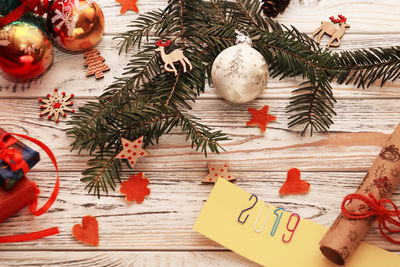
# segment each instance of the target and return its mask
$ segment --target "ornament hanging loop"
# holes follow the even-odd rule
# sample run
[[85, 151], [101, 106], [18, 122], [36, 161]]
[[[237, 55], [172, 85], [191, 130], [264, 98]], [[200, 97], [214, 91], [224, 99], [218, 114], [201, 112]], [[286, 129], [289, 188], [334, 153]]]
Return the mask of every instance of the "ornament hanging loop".
[[250, 46], [252, 45], [252, 41], [247, 32], [245, 31], [243, 31], [235, 30], [236, 36], [236, 44], [245, 43], [249, 44]]

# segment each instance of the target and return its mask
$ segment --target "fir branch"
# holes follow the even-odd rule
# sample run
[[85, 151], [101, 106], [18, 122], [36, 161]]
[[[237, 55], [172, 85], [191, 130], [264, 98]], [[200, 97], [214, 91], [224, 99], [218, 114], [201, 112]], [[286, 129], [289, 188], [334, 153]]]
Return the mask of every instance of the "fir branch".
[[[246, 31], [253, 40], [253, 47], [259, 51], [268, 62], [271, 76], [282, 78], [296, 76], [302, 76], [307, 82], [300, 84], [300, 88], [293, 91], [293, 95], [287, 108], [290, 118], [289, 127], [304, 125], [303, 135], [306, 131], [327, 131], [333, 122], [335, 100], [330, 83], [336, 77], [339, 83], [353, 83], [363, 87], [368, 86], [380, 79], [382, 84], [388, 81], [396, 81], [400, 76], [400, 48], [358, 50], [350, 52], [334, 53], [321, 49], [310, 37], [293, 27], [288, 28], [269, 18], [263, 18], [258, 0], [212, 0], [208, 1], [196, 0], [169, 0], [165, 10], [146, 13], [133, 22], [130, 30], [120, 36], [120, 51], [138, 47], [133, 55], [122, 76], [107, 88], [97, 102], [86, 103], [69, 123], [73, 127], [68, 130], [68, 134], [74, 138], [71, 147], [78, 150], [87, 149], [93, 157], [89, 162], [90, 168], [84, 172], [84, 180], [91, 192], [98, 195], [111, 189], [120, 181], [118, 171], [122, 168], [119, 160], [114, 160], [114, 155], [121, 150], [121, 137], [133, 140], [144, 135], [144, 146], [159, 142], [160, 137], [178, 126], [194, 148], [206, 154], [210, 152], [217, 153], [222, 149], [219, 142], [228, 140], [228, 136], [220, 131], [216, 131], [200, 123], [198, 119], [188, 114], [192, 104], [200, 93], [204, 91], [206, 78], [210, 82], [212, 64], [216, 56], [224, 49], [235, 43], [235, 29]], [[182, 48], [193, 65], [193, 70], [184, 74], [181, 66], [177, 67], [178, 73], [176, 77], [164, 71], [159, 55], [155, 53], [155, 39], [167, 37], [174, 43], [165, 51], [168, 53], [177, 48]]]
[[380, 80], [380, 86], [382, 86], [388, 81], [396, 81], [400, 76], [400, 47], [392, 47], [388, 48], [375, 48], [341, 52], [339, 57], [336, 59], [337, 68], [343, 70], [337, 77], [337, 82], [341, 84], [343, 83], [347, 84], [351, 83], [359, 87], [365, 88]]
[[126, 32], [115, 38], [116, 39], [122, 39], [119, 44], [120, 48], [120, 54], [124, 49], [126, 53], [130, 47], [138, 46], [139, 50], [144, 37], [148, 42], [150, 34], [157, 33], [160, 28], [164, 27], [169, 22], [165, 18], [163, 10], [157, 10], [155, 11], [148, 12], [138, 17], [133, 24], [129, 25], [133, 29]]

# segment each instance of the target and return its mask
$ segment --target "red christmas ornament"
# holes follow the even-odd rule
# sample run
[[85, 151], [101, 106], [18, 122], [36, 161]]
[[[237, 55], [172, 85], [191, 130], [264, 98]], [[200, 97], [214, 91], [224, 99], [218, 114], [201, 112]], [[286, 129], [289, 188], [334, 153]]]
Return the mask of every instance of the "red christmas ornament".
[[19, 79], [31, 79], [36, 77], [43, 73], [52, 63], [54, 54], [52, 42], [48, 38], [46, 34], [37, 26], [31, 23], [20, 21], [16, 21], [0, 29], [0, 68], [6, 73], [12, 77]]
[[98, 4], [91, 0], [56, 0], [51, 6], [48, 16], [48, 23], [49, 27], [52, 31], [52, 35], [58, 45], [64, 49], [72, 51], [80, 51], [88, 49], [96, 45], [100, 40], [104, 31], [104, 16], [102, 11]]
[[265, 105], [261, 110], [253, 109], [254, 108], [249, 108], [248, 111], [252, 114], [253, 118], [245, 124], [248, 126], [253, 125], [257, 125], [260, 127], [261, 131], [265, 132], [266, 130], [266, 125], [270, 122], [272, 122], [276, 120], [276, 117], [268, 114], [268, 109], [269, 109], [268, 105]]

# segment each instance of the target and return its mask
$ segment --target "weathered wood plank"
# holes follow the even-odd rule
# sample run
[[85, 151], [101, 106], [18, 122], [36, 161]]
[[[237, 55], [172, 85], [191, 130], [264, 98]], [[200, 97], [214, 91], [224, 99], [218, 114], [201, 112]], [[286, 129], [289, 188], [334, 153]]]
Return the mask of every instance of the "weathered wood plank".
[[[120, 77], [133, 52], [118, 54], [118, 40], [113, 40], [113, 36], [104, 36], [102, 41], [98, 47], [107, 63], [111, 67], [111, 71], [105, 73], [105, 79], [97, 80], [93, 77], [85, 77], [86, 69], [83, 65], [84, 61], [82, 54], [72, 54], [61, 52], [56, 50], [54, 62], [51, 68], [43, 75], [38, 78], [28, 82], [20, 83], [16, 83], [7, 79], [4, 73], [0, 72], [0, 98], [24, 98], [31, 97], [36, 98], [43, 97], [55, 88], [73, 93], [78, 97], [92, 97], [100, 95], [107, 86], [111, 84], [115, 77]], [[400, 82], [386, 84], [382, 89], [378, 84], [365, 90], [358, 89], [353, 85], [341, 85], [333, 84], [333, 89], [337, 98], [400, 98]], [[394, 34], [388, 35], [383, 34], [379, 35], [350, 35], [348, 40], [343, 40], [342, 49], [354, 49], [368, 47], [400, 45], [400, 34]], [[303, 80], [300, 78], [293, 78], [281, 80], [276, 78], [270, 80], [263, 94], [260, 98], [265, 99], [288, 99], [291, 95], [291, 91], [299, 86]], [[214, 88], [207, 85], [206, 92], [200, 97], [206, 99], [213, 98], [217, 98]]]
[[[286, 100], [260, 100], [248, 105], [232, 105], [220, 100], [199, 100], [193, 107], [191, 113], [199, 117], [204, 124], [223, 130], [231, 136], [232, 140], [222, 143], [226, 151], [219, 154], [211, 154], [206, 159], [201, 152], [195, 152], [178, 130], [171, 134], [161, 137], [159, 145], [152, 146], [147, 149], [153, 156], [140, 159], [136, 167], [141, 170], [206, 170], [206, 163], [218, 160], [231, 160], [231, 168], [236, 171], [248, 171], [251, 164], [252, 170], [267, 171], [285, 171], [291, 167], [296, 166], [305, 170], [334, 171], [366, 171], [370, 166], [387, 138], [400, 120], [398, 101], [387, 99], [379, 100], [340, 100], [337, 105], [337, 116], [331, 133], [327, 135], [318, 135], [301, 137], [298, 133], [287, 129], [287, 114], [285, 114]], [[33, 99], [8, 99], [6, 104], [0, 106], [0, 126], [10, 131], [24, 133], [46, 142], [54, 151], [59, 160], [61, 169], [69, 171], [81, 171], [86, 168], [87, 156], [85, 150], [82, 155], [77, 157], [76, 152], [70, 152], [69, 144], [73, 141], [67, 138], [62, 130], [68, 128], [63, 121], [58, 124], [45, 118], [39, 118], [39, 104]], [[247, 111], [248, 107], [259, 108], [266, 104], [270, 105], [270, 113], [277, 116], [277, 121], [270, 124], [264, 136], [257, 127], [246, 127], [245, 122], [252, 118]], [[42, 160], [34, 170], [53, 170], [52, 164], [42, 152]], [[82, 105], [83, 101], [76, 101], [76, 106]]]
[[[59, 225], [61, 231], [59, 235], [32, 242], [28, 243], [0, 244], [0, 250], [18, 249], [41, 250], [62, 250], [66, 249], [81, 250], [96, 250], [79, 244], [71, 235], [71, 227], [80, 221], [82, 217], [88, 214], [96, 216], [99, 222], [101, 240], [99, 249], [106, 250], [161, 250], [179, 250], [220, 249], [219, 245], [192, 230], [192, 227], [212, 188], [212, 184], [201, 184], [201, 180], [208, 173], [191, 171], [179, 172], [172, 170], [168, 172], [145, 172], [150, 181], [151, 195], [141, 204], [127, 204], [120, 192], [110, 192], [110, 195], [99, 199], [86, 193], [78, 173], [70, 172], [61, 172], [61, 187], [58, 199], [53, 208], [45, 215], [34, 218], [26, 208], [17, 215], [0, 224], [0, 236], [12, 233], [18, 233], [43, 229]], [[283, 207], [287, 210], [298, 213], [303, 217], [323, 225], [328, 226], [333, 222], [340, 210], [340, 205], [343, 197], [355, 191], [365, 174], [361, 172], [303, 172], [301, 177], [311, 183], [311, 190], [308, 195], [286, 196], [281, 197], [278, 192], [280, 187], [286, 179], [286, 172], [234, 172], [239, 179], [234, 183], [248, 192], [256, 194], [259, 198], [276, 206]], [[29, 174], [29, 178], [37, 183], [41, 190], [41, 204], [50, 193], [55, 179], [53, 172], [35, 172]], [[375, 226], [366, 239], [368, 242], [387, 249], [399, 250], [398, 245], [387, 242], [380, 235]], [[400, 203], [400, 189], [398, 189], [392, 198], [395, 203]], [[123, 179], [127, 179], [129, 174], [124, 172]]]
[[[357, 0], [348, 1], [344, 0], [331, 1], [327, 0], [294, 0], [284, 14], [280, 15], [277, 19], [284, 24], [296, 26], [299, 30], [310, 33], [320, 26], [320, 21], [326, 21], [331, 15], [344, 14], [348, 19], [348, 23], [352, 25], [347, 34], [362, 33], [399, 33], [399, 28], [396, 26], [400, 24], [400, 19], [397, 14], [400, 10], [400, 3], [397, 1], [376, 1], [373, 3]], [[115, 2], [106, 0], [98, 0], [98, 2], [106, 14], [106, 34], [112, 34], [119, 33], [125, 30], [132, 20], [134, 20], [138, 15], [130, 11], [121, 16], [119, 12], [120, 8], [119, 4]], [[166, 5], [168, 0], [142, 0], [138, 2], [138, 8], [142, 14], [148, 11], [161, 8], [162, 10]]]
[[233, 252], [220, 251], [218, 252], [211, 251], [199, 252], [165, 252], [153, 251], [149, 252], [139, 251], [132, 252], [126, 251], [110, 252], [98, 251], [76, 252], [67, 251], [63, 252], [47, 251], [34, 252], [30, 251], [17, 252], [22, 255], [16, 256], [16, 252], [2, 252], [0, 255], [0, 260], [8, 266], [73, 266], [77, 267], [96, 266], [133, 266], [137, 267], [168, 266], [191, 266], [195, 267], [206, 266], [250, 266], [259, 266]]

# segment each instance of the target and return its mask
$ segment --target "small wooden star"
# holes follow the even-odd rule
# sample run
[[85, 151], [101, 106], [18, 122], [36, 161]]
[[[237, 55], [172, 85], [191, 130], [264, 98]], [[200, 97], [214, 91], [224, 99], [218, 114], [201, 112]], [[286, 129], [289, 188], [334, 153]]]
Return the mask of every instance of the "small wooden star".
[[123, 14], [128, 10], [131, 10], [137, 13], [139, 13], [139, 10], [137, 6], [137, 1], [139, 0], [115, 0], [118, 2], [122, 5], [120, 13]]
[[123, 147], [123, 150], [114, 158], [121, 159], [127, 159], [131, 167], [133, 168], [139, 158], [151, 155], [142, 148], [143, 142], [143, 136], [134, 141], [130, 141], [124, 138], [121, 138]]
[[265, 132], [266, 130], [266, 125], [270, 122], [272, 122], [276, 120], [276, 117], [272, 115], [269, 115], [268, 112], [269, 107], [270, 106], [266, 105], [260, 110], [254, 109], [253, 108], [249, 108], [248, 111], [252, 114], [253, 118], [245, 124], [248, 126], [253, 125], [257, 125], [260, 127], [261, 131]]
[[236, 177], [229, 173], [228, 170], [228, 164], [227, 162], [223, 164], [210, 164], [208, 165], [209, 173], [202, 181], [204, 183], [209, 183], [216, 182], [219, 177], [220, 179], [220, 177], [227, 180], [234, 180], [237, 178]]

